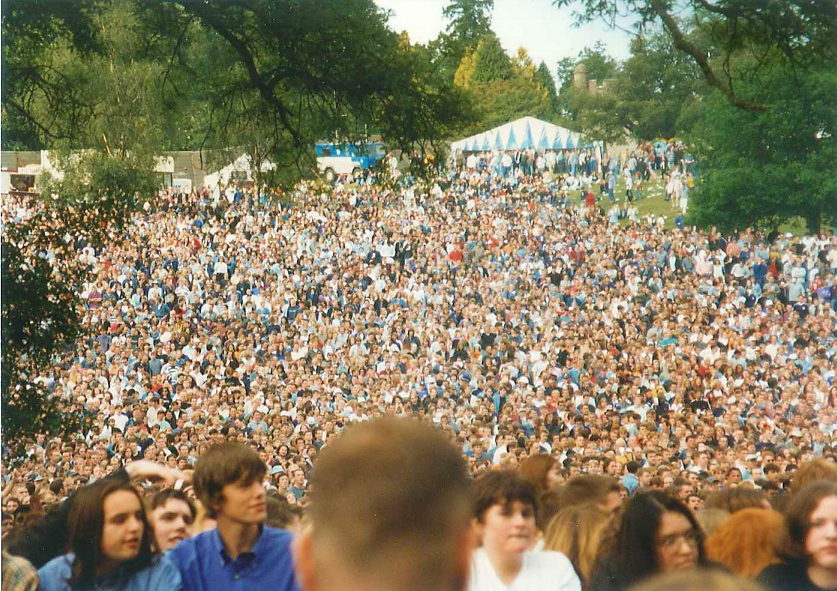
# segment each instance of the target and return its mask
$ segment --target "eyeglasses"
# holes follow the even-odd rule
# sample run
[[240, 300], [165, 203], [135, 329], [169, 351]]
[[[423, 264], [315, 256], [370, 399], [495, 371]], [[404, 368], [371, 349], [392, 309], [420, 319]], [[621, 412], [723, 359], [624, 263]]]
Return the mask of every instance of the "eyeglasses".
[[658, 540], [657, 545], [665, 549], [673, 549], [679, 546], [680, 542], [684, 541], [691, 546], [698, 546], [701, 542], [703, 538], [702, 534], [698, 531], [693, 529], [685, 533], [666, 536]]

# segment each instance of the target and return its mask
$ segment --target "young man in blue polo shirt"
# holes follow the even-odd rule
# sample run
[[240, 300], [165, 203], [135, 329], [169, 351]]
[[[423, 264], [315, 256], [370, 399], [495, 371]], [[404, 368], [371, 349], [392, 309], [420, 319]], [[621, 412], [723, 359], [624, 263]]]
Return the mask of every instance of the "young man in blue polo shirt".
[[214, 445], [201, 456], [196, 464], [193, 481], [197, 496], [217, 523], [217, 528], [181, 542], [170, 552], [169, 557], [179, 567], [185, 591], [299, 591], [294, 575], [290, 544], [292, 535], [286, 531], [262, 525], [266, 517], [266, 493], [263, 482], [267, 469], [255, 450], [242, 443], [231, 442]]

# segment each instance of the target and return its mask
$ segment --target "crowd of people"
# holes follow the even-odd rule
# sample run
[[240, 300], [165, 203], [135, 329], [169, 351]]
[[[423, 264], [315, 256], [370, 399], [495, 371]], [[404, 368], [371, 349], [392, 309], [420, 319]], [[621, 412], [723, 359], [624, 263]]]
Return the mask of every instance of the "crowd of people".
[[[669, 229], [658, 216], [608, 216], [588, 179], [576, 188], [551, 174], [494, 175], [464, 166], [426, 183], [407, 179], [392, 190], [373, 180], [328, 188], [302, 183], [289, 200], [274, 201], [235, 186], [220, 194], [166, 192], [133, 218], [124, 236], [101, 252], [77, 242], [78, 255], [96, 274], [82, 295], [87, 335], [36, 379], [71, 412], [90, 418], [86, 431], [64, 441], [36, 434], [20, 458], [3, 452], [3, 533], [10, 545], [39, 568], [44, 589], [81, 588], [103, 581], [126, 588], [248, 589], [274, 587], [331, 588], [377, 556], [391, 564], [407, 564], [396, 540], [434, 539], [411, 518], [405, 534], [395, 511], [389, 523], [367, 525], [378, 514], [318, 504], [317, 487], [329, 474], [371, 507], [394, 500], [368, 478], [350, 486], [353, 474], [319, 468], [347, 435], [388, 415], [417, 418], [443, 435], [476, 482], [469, 496], [480, 549], [444, 573], [446, 588], [622, 589], [667, 568], [725, 563], [703, 546], [711, 525], [720, 533], [740, 509], [787, 511], [775, 529], [785, 528], [804, 552], [777, 554], [762, 579], [775, 587], [794, 568], [822, 588], [829, 568], [815, 575], [779, 558], [811, 559], [812, 514], [822, 510], [833, 530], [831, 491], [804, 498], [798, 479], [813, 470], [833, 478], [836, 385], [837, 237], [769, 235], [751, 229], [729, 237], [679, 224]], [[290, 535], [257, 525], [265, 522], [293, 531], [309, 519], [359, 550], [328, 577], [319, 571], [336, 549], [325, 537], [298, 535], [305, 560], [290, 564]], [[638, 153], [615, 161], [615, 182], [628, 184], [635, 174], [622, 171], [647, 158]], [[24, 205], [3, 201], [3, 224], [17, 223], [28, 214]], [[403, 484], [412, 511], [427, 497], [453, 502]], [[376, 539], [394, 536], [392, 555], [371, 552]], [[455, 563], [456, 541], [432, 546]], [[826, 531], [826, 555], [835, 542]], [[55, 559], [70, 548], [75, 558]]]

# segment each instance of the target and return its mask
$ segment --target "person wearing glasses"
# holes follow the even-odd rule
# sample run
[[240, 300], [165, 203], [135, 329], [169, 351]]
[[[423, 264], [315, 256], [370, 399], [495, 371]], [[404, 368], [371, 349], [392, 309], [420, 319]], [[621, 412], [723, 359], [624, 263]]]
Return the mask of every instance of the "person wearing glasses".
[[659, 573], [711, 566], [705, 555], [702, 531], [693, 514], [684, 503], [663, 493], [654, 491], [639, 494], [632, 499], [625, 508], [615, 534], [605, 541], [589, 590], [594, 591], [623, 591], [638, 582]]

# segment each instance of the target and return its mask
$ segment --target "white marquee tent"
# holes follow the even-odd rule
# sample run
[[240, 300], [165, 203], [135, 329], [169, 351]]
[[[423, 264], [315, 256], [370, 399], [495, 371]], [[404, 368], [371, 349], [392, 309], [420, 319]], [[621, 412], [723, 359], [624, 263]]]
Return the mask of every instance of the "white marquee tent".
[[533, 148], [540, 150], [556, 150], [573, 149], [590, 146], [581, 134], [570, 130], [532, 117], [527, 116], [473, 136], [456, 141], [451, 144], [451, 154], [461, 151], [473, 152], [499, 150], [513, 150]]

